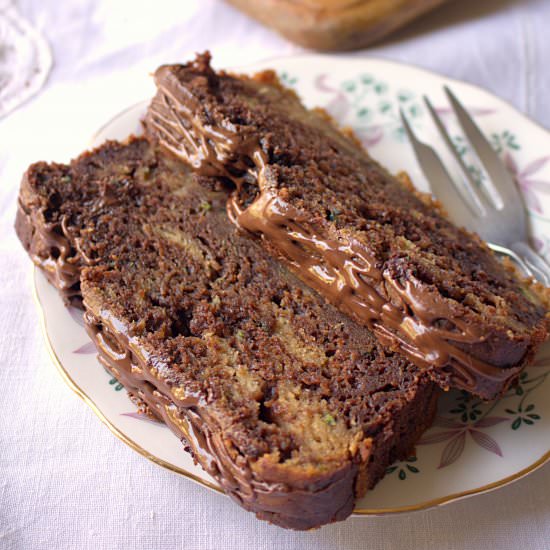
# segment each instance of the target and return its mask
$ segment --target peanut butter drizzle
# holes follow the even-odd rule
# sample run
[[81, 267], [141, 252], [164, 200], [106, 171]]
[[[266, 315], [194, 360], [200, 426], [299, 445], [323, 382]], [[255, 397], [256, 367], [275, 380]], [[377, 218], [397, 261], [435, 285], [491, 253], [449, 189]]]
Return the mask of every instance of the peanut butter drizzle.
[[[475, 344], [484, 342], [487, 338], [482, 329], [453, 314], [444, 298], [417, 279], [411, 278], [403, 283], [392, 277], [388, 270], [379, 268], [379, 262], [363, 243], [337, 233], [333, 236], [312, 226], [309, 215], [283, 200], [275, 188], [270, 188], [267, 176], [268, 160], [258, 137], [240, 131], [229, 121], [222, 127], [202, 122], [196, 114], [202, 113], [201, 106], [185, 87], [181, 85], [169, 67], [161, 67], [156, 74], [158, 91], [149, 109], [145, 123], [164, 147], [194, 167], [203, 176], [224, 176], [234, 182], [236, 189], [228, 200], [227, 209], [230, 219], [240, 228], [263, 237], [282, 257], [298, 277], [325, 297], [328, 301], [372, 330], [383, 345], [400, 351], [421, 368], [435, 367], [450, 373], [450, 384], [470, 391], [489, 386], [499, 389], [518, 372], [519, 368], [501, 368], [476, 358], [452, 343]], [[252, 182], [258, 186], [258, 193], [253, 202], [243, 209], [239, 203], [239, 192], [244, 182]], [[456, 330], [448, 330], [436, 325], [442, 320], [449, 321]]]

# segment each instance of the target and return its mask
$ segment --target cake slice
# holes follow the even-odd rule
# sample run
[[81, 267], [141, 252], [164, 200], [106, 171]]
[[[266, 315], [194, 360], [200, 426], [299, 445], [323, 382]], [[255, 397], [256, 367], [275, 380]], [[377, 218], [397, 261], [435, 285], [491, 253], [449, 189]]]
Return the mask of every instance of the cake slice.
[[459, 387], [490, 400], [505, 391], [531, 359], [547, 336], [547, 309], [541, 300], [509, 270], [505, 269], [480, 238], [454, 226], [429, 203], [371, 159], [356, 141], [340, 132], [323, 112], [307, 110], [292, 91], [283, 88], [272, 71], [249, 77], [213, 72], [208, 53], [185, 65], [161, 66], [155, 73], [158, 92], [150, 106], [145, 122], [148, 134], [168, 150], [188, 162], [199, 173], [217, 177], [233, 191], [228, 203], [228, 214], [238, 227], [262, 237], [266, 250], [283, 261], [300, 278], [338, 308], [372, 330], [383, 345], [405, 354], [444, 388]]
[[69, 301], [82, 304], [87, 329], [98, 350], [100, 360], [145, 411], [163, 420], [179, 436], [198, 462], [236, 502], [260, 517], [287, 528], [307, 529], [345, 518], [352, 512], [355, 500], [376, 484], [392, 461], [406, 456], [433, 417], [438, 388], [425, 373], [402, 356], [383, 348], [369, 331], [341, 313], [263, 251], [259, 241], [238, 231], [225, 215], [226, 193], [215, 180], [193, 175], [187, 166], [144, 140], [136, 138], [125, 144], [110, 142], [66, 165], [38, 163], [30, 167], [22, 182], [16, 226], [19, 237], [32, 258]]

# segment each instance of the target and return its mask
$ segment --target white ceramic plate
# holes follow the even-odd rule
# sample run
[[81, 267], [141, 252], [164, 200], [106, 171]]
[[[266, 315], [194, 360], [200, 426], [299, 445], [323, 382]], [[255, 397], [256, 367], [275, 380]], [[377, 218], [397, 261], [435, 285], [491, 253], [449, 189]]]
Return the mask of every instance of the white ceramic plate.
[[[450, 129], [475, 177], [483, 178], [453, 121], [442, 91], [443, 84], [449, 85], [468, 108], [513, 172], [525, 196], [535, 244], [546, 257], [550, 252], [550, 135], [507, 104], [483, 90], [415, 68], [381, 60], [320, 56], [303, 56], [273, 60], [243, 69], [251, 72], [266, 68], [274, 68], [286, 84], [296, 89], [307, 105], [327, 108], [340, 123], [352, 126], [374, 157], [393, 171], [407, 170], [418, 187], [426, 189], [425, 181], [417, 166], [398, 119], [398, 107], [404, 108], [420, 136], [437, 143], [436, 135], [421, 101], [422, 93], [429, 94]], [[523, 373], [519, 385], [496, 404], [484, 404], [462, 392], [451, 392], [442, 399], [435, 424], [424, 436], [417, 448], [417, 456], [391, 466], [384, 480], [356, 505], [356, 514], [380, 514], [426, 508], [496, 488], [521, 477], [544, 463], [550, 455], [550, 347], [545, 348], [534, 365]], [[214, 489], [217, 483], [195, 465], [178, 440], [164, 425], [150, 421], [139, 415], [120, 384], [101, 368], [95, 358], [95, 351], [83, 328], [80, 311], [65, 308], [57, 293], [37, 270], [36, 291], [43, 314], [45, 331], [58, 367], [70, 386], [77, 391], [116, 435], [143, 455], [163, 466]], [[145, 101], [121, 113], [101, 128], [92, 142], [97, 145], [107, 139], [121, 139], [140, 131], [140, 119], [147, 107]], [[455, 177], [460, 177], [458, 169], [453, 167]], [[452, 163], [442, 147], [442, 155]]]

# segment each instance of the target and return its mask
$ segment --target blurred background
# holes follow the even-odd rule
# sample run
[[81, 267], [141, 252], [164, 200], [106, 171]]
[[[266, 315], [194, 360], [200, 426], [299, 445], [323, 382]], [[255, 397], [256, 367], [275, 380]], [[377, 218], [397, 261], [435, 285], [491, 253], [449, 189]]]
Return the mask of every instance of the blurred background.
[[[543, 108], [550, 86], [545, 52], [550, 51], [550, 38], [545, 29], [550, 18], [550, 2], [543, 0], [369, 0], [360, 3], [347, 0], [232, 0], [237, 3], [262, 9], [278, 27], [305, 31], [319, 27], [317, 45], [338, 45], [338, 32], [345, 37], [355, 33], [346, 45], [360, 45], [374, 37], [387, 21], [390, 27], [426, 10], [425, 14], [365, 50], [356, 51], [351, 55], [384, 57], [415, 64], [483, 85], [550, 127], [550, 112]], [[2, 0], [0, 10], [13, 3], [24, 18], [49, 42], [53, 56], [53, 66], [48, 84], [49, 89], [58, 84], [78, 84], [121, 73], [143, 77], [159, 63], [187, 59], [193, 52], [210, 48], [217, 66], [238, 66], [263, 58], [290, 54], [304, 50], [222, 0], [156, 0], [152, 3], [127, 0], [21, 0], [14, 2]], [[367, 9], [350, 11], [349, 18], [338, 27], [338, 20], [345, 18], [347, 4], [365, 4]], [[299, 10], [284, 9], [285, 5], [303, 6]], [[110, 90], [113, 97], [128, 90]], [[302, 41], [315, 43], [314, 39], [305, 36]], [[2, 44], [0, 52], [10, 45]]]
[[[148, 96], [152, 88], [150, 73], [161, 63], [187, 60], [194, 52], [211, 49], [217, 67], [238, 67], [260, 59], [307, 51], [223, 0], [157, 0], [153, 3], [130, 0], [0, 0], [0, 118], [0, 162], [9, 154], [6, 141], [24, 144], [30, 159], [37, 157], [32, 147], [36, 142], [43, 158], [63, 158], [67, 131], [72, 134], [72, 155], [84, 147], [90, 134], [98, 125], [123, 108]], [[545, 0], [366, 0], [359, 2], [348, 0], [232, 0], [284, 30], [288, 28], [295, 39], [323, 47], [360, 47], [344, 55], [382, 57], [414, 64], [483, 86], [511, 103], [546, 127], [550, 127], [550, 110], [546, 99], [550, 96], [550, 72], [547, 68], [547, 53], [550, 49], [550, 34], [545, 30], [550, 17], [550, 2]], [[17, 112], [4, 116], [31, 96], [35, 97]], [[399, 25], [405, 25], [380, 39], [381, 34]], [[31, 125], [36, 130], [30, 135], [25, 129]], [[348, 9], [349, 4], [360, 9]], [[378, 40], [364, 49], [374, 39]]]

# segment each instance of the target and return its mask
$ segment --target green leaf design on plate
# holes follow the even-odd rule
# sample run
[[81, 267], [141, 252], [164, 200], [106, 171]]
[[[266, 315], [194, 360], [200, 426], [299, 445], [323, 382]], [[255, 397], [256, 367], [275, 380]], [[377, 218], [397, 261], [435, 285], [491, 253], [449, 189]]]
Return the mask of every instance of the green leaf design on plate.
[[457, 406], [449, 410], [449, 414], [455, 414], [459, 416], [462, 423], [468, 423], [468, 421], [475, 422], [483, 415], [482, 404], [480, 400], [468, 395], [464, 395], [461, 393], [456, 401], [460, 401]]
[[498, 154], [502, 153], [506, 150], [517, 151], [521, 149], [520, 145], [517, 141], [517, 136], [508, 130], [505, 130], [499, 133], [492, 133], [489, 137], [490, 142], [492, 146]]
[[512, 430], [517, 430], [523, 425], [531, 426], [537, 421], [541, 419], [541, 416], [535, 412], [535, 404], [528, 404], [524, 410], [521, 401], [516, 409], [506, 408], [505, 412], [511, 415], [516, 417], [513, 421], [511, 425]]
[[115, 391], [120, 391], [123, 389], [123, 385], [114, 377], [113, 377], [109, 380], [109, 384], [113, 386]]
[[397, 471], [397, 475], [399, 480], [403, 481], [407, 479], [407, 474], [409, 473], [416, 474], [420, 473], [419, 468], [411, 464], [417, 462], [417, 457], [411, 456], [405, 460], [400, 462], [395, 465], [391, 466], [386, 469], [386, 475], [392, 474]]
[[401, 103], [405, 103], [409, 101], [414, 98], [414, 93], [408, 90], [400, 90], [397, 95], [398, 101]]
[[356, 89], [356, 84], [352, 81], [347, 81], [342, 84], [344, 91], [349, 92], [354, 92]]
[[423, 112], [421, 104], [413, 91], [406, 89], [392, 89], [388, 82], [378, 79], [371, 74], [366, 73], [358, 76], [354, 79], [343, 80], [340, 84], [338, 93], [344, 96], [343, 100], [354, 116], [354, 128], [359, 136], [364, 135], [367, 142], [371, 141], [370, 145], [379, 141], [383, 135], [390, 137], [401, 143], [406, 142], [406, 135], [399, 117], [399, 109], [403, 108], [413, 125], [422, 118]]
[[283, 71], [279, 74], [279, 78], [281, 82], [281, 83], [288, 87], [292, 87], [296, 85], [298, 83], [298, 79], [297, 77], [293, 75], [291, 76], [288, 72], [284, 71]]

